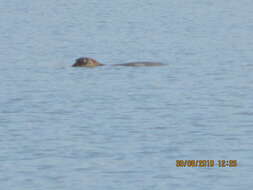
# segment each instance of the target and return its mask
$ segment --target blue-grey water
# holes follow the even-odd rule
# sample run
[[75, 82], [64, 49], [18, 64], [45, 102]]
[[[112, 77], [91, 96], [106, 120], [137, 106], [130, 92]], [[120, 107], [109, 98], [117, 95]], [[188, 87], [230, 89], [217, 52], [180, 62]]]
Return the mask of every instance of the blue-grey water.
[[[212, 1], [208, 0], [120, 0], [103, 1], [95, 0], [37, 0], [1, 0], [0, 7], [0, 187], [4, 190], [125, 190], [164, 190], [173, 189], [192, 190], [213, 189], [217, 190], [230, 189], [252, 189], [253, 151], [253, 14], [253, 1], [249, 0]], [[132, 61], [159, 61], [168, 65], [163, 67], [102, 67], [91, 69], [70, 67], [75, 59], [82, 56], [92, 57], [105, 64], [114, 64]], [[194, 160], [238, 160], [238, 167], [214, 168], [187, 167], [183, 168], [176, 167], [176, 160]]]

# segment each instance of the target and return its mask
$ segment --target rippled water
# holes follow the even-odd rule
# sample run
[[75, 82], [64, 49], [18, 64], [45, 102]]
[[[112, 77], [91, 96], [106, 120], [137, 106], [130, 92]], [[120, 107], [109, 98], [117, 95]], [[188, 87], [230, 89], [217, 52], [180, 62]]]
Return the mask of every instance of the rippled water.
[[[127, 189], [159, 190], [176, 189], [252, 189], [253, 128], [253, 76], [253, 36], [253, 2], [249, 0], [235, 1], [222, 1], [194, 0], [182, 1], [150, 0], [94, 1], [55, 0], [33, 1], [1, 0], [0, 7], [0, 42], [0, 92], [0, 179], [1, 189], [20, 190], [70, 189], [74, 190]], [[168, 64], [164, 67], [141, 68], [114, 67], [101, 67], [93, 69], [71, 68], [72, 61], [81, 56], [90, 56], [106, 64], [122, 63], [132, 61], [158, 61]], [[238, 167], [232, 168], [180, 168], [176, 167], [176, 160], [238, 160]]]

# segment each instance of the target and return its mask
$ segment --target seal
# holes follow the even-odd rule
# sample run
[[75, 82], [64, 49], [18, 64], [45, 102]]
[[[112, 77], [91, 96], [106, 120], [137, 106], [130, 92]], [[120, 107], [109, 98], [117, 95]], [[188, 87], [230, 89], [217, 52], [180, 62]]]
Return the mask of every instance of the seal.
[[[104, 66], [104, 64], [102, 64], [94, 59], [87, 57], [81, 57], [77, 59], [76, 59], [75, 63], [71, 66], [74, 67], [91, 67]], [[115, 64], [110, 66], [130, 66], [134, 67], [145, 66], [160, 66], [165, 65], [165, 64], [158, 62], [151, 62], [146, 61], [142, 62], [132, 62], [120, 64]]]

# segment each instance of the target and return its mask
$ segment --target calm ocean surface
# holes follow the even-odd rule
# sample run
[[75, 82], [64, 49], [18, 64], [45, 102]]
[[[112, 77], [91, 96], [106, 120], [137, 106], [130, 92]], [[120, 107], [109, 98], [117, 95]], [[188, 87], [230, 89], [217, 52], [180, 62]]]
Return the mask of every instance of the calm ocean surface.
[[[45, 0], [37, 1], [1, 0], [0, 5], [0, 138], [0, 185], [3, 190], [164, 190], [174, 189], [195, 190], [252, 189], [253, 151], [253, 14], [253, 0], [212, 1], [208, 0], [173, 0], [113, 0], [109, 1], [89, 0], [84, 1], [68, 0]], [[162, 67], [102, 67], [91, 69], [70, 67], [75, 59], [82, 56], [92, 57], [105, 64], [114, 64], [132, 61], [159, 61], [169, 65]], [[238, 160], [238, 167], [182, 168], [176, 167], [176, 160]]]

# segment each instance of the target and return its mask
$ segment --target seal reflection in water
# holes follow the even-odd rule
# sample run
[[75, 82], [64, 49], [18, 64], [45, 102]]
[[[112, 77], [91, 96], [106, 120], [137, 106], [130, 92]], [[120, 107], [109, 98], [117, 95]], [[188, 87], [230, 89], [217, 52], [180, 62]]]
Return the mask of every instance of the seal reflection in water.
[[[104, 64], [102, 64], [95, 60], [91, 58], [86, 57], [82, 57], [75, 60], [77, 61], [71, 66], [76, 67], [91, 67], [104, 66]], [[157, 62], [129, 62], [131, 63], [115, 64], [111, 66], [138, 66], [136, 67], [141, 66], [160, 66], [164, 65], [164, 64]]]

